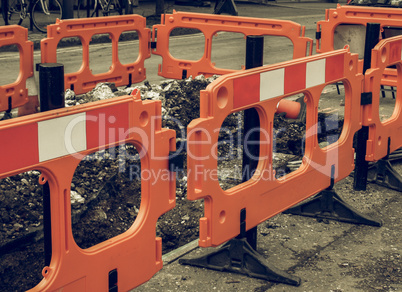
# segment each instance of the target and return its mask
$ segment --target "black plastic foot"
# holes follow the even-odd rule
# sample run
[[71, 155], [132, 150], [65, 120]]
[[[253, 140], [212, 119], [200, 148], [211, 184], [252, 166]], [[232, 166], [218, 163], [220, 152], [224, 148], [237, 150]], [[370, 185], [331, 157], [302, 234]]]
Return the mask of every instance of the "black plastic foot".
[[216, 2], [216, 3], [213, 14], [219, 14], [224, 13], [235, 16], [238, 16], [238, 12], [236, 6], [234, 2], [234, 0], [220, 0]]
[[233, 272], [243, 274], [251, 277], [287, 284], [295, 286], [299, 286], [301, 281], [298, 277], [290, 275], [267, 264], [265, 258], [254, 250], [250, 246], [245, 238], [239, 239], [236, 238], [229, 241], [215, 251], [198, 258], [188, 259], [180, 259], [179, 262], [181, 264], [194, 266], [216, 270]]
[[3, 116], [0, 120], [0, 121], [3, 120], [11, 119], [12, 117], [12, 116], [11, 112], [7, 111], [6, 111]]
[[382, 223], [366, 216], [353, 209], [351, 206], [344, 202], [334, 190], [324, 190], [317, 194], [310, 200], [304, 203], [302, 203], [283, 212], [283, 213], [288, 214], [298, 215], [312, 217], [322, 221], [327, 219], [356, 224], [362, 224], [374, 226], [381, 226]]
[[398, 173], [387, 159], [381, 159], [371, 166], [369, 167], [368, 174], [368, 181], [398, 191], [402, 191], [402, 176], [398, 174]]

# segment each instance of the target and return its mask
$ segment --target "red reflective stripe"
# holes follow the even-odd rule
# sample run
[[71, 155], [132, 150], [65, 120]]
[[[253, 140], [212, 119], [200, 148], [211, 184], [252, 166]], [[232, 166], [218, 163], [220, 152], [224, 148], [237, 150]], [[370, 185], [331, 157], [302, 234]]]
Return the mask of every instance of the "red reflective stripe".
[[97, 110], [88, 111], [86, 117], [87, 149], [104, 146], [110, 143], [114, 143], [121, 140], [128, 138], [129, 120], [129, 110], [127, 104], [119, 104], [117, 105]]
[[326, 58], [325, 78], [325, 82], [330, 82], [343, 77], [344, 75], [344, 54], [334, 56]]
[[303, 64], [298, 64], [288, 67], [285, 68], [285, 78], [284, 93], [286, 94], [292, 92], [298, 91], [306, 88], [306, 63], [301, 63]]
[[246, 76], [241, 78], [235, 79], [233, 83], [234, 89], [233, 99], [234, 104], [233, 106], [235, 109], [240, 107], [259, 102], [260, 100], [260, 74], [253, 74], [255, 75]]
[[1, 154], [2, 156], [0, 166], [0, 173], [3, 173], [38, 163], [39, 162], [38, 145], [38, 128], [37, 123], [11, 128], [0, 131], [0, 140], [2, 144], [1, 149], [2, 149]]
[[[308, 63], [313, 66], [318, 67], [317, 70], [311, 71], [312, 75], [307, 76], [307, 63], [296, 64], [285, 68], [284, 83], [283, 93], [286, 94], [306, 89], [306, 87], [315, 86], [325, 82], [326, 83], [334, 81], [343, 78], [344, 74], [344, 54], [332, 56], [325, 59], [321, 59]], [[241, 107], [264, 100], [269, 99], [265, 97], [260, 98], [260, 94], [259, 90], [260, 86], [260, 82], [266, 82], [262, 79], [259, 79], [257, 75], [246, 76], [233, 80], [234, 86], [234, 109]], [[309, 82], [307, 82], [308, 76], [309, 78]]]
[[399, 40], [400, 41], [396, 41], [390, 44], [389, 61], [391, 63], [393, 63], [401, 60], [401, 50], [402, 44], [401, 46], [401, 41]]

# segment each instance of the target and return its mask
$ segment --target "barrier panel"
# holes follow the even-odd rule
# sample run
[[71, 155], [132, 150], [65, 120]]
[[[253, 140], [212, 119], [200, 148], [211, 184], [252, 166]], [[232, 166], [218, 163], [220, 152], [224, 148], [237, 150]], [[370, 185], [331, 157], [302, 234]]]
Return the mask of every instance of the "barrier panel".
[[396, 92], [396, 102], [394, 111], [391, 117], [382, 122], [380, 116], [380, 109], [381, 87], [384, 70], [391, 65], [395, 65], [397, 74], [396, 82], [401, 85], [402, 55], [401, 57], [402, 41], [402, 36], [397, 36], [380, 41], [372, 51], [371, 68], [365, 73], [365, 92], [372, 92], [372, 103], [365, 106], [364, 110], [363, 121], [363, 126], [369, 126], [369, 137], [367, 144], [366, 161], [377, 161], [396, 150], [402, 146], [402, 122], [401, 107], [402, 95], [400, 85]]
[[[109, 287], [109, 273], [115, 271], [118, 275], [114, 289], [121, 291], [127, 291], [150, 279], [162, 266], [161, 238], [155, 238], [157, 218], [175, 206], [175, 175], [168, 171], [168, 160], [169, 152], [175, 149], [175, 131], [161, 128], [161, 101], [141, 101], [139, 91], [135, 91], [135, 96], [125, 96], [73, 107], [66, 109], [59, 109], [18, 118], [2, 122], [0, 126], [0, 139], [7, 142], [3, 148], [0, 167], [0, 179], [29, 170], [38, 170], [42, 173], [39, 179], [41, 184], [49, 183], [51, 198], [52, 246], [52, 257], [50, 265], [43, 268], [43, 280], [30, 291], [107, 291]], [[156, 173], [166, 170], [168, 179], [155, 181], [141, 179], [141, 204], [139, 213], [135, 222], [126, 232], [87, 249], [80, 249], [74, 241], [71, 224], [70, 186], [76, 167], [87, 154], [118, 145], [124, 143], [132, 143], [141, 155], [141, 169]]]
[[[379, 23], [381, 27], [382, 37], [387, 37], [384, 30], [391, 29], [402, 30], [402, 10], [394, 8], [375, 7], [363, 6], [352, 6], [348, 5], [342, 6], [338, 4], [336, 9], [326, 9], [325, 20], [317, 22], [317, 36], [316, 49], [317, 53], [328, 52], [336, 49], [334, 45], [335, 30], [341, 25], [360, 25], [365, 26], [369, 23]], [[392, 86], [396, 86], [396, 72], [392, 69], [386, 69], [383, 76], [382, 85]], [[357, 35], [348, 36], [351, 41], [357, 37]], [[363, 44], [362, 50], [364, 47], [364, 38], [362, 38]], [[363, 58], [363, 51], [360, 57]], [[363, 65], [361, 61], [361, 69]], [[362, 33], [361, 36], [365, 37]]]
[[[360, 96], [362, 88], [363, 76], [358, 70], [358, 55], [351, 53], [346, 49], [336, 51], [226, 75], [221, 77], [209, 85], [206, 90], [200, 92], [200, 118], [192, 121], [188, 128], [188, 157], [188, 200], [204, 199], [205, 217], [200, 219], [200, 238], [199, 245], [203, 247], [217, 246], [239, 234], [241, 218], [241, 210], [245, 209], [247, 213], [246, 230], [249, 230], [271, 217], [283, 211], [349, 175], [354, 168], [354, 160], [353, 137], [355, 132], [361, 128], [361, 113]], [[217, 148], [219, 130], [228, 114], [255, 107], [260, 117], [260, 152], [258, 165], [256, 171], [250, 180], [225, 191], [219, 186]], [[273, 170], [273, 121], [279, 100], [298, 93], [304, 93], [307, 108], [305, 151], [301, 168], [277, 180]], [[345, 108], [343, 129], [338, 141], [321, 149], [318, 143], [317, 132], [319, 100], [324, 86], [341, 81], [345, 84]]]
[[[291, 21], [252, 18], [248, 17], [239, 17], [194, 13], [175, 12], [174, 10], [173, 14], [165, 14], [161, 16], [161, 24], [153, 26], [152, 40], [157, 45], [152, 49], [152, 53], [161, 56], [164, 61], [159, 65], [158, 74], [166, 78], [181, 79], [190, 75], [195, 76], [202, 74], [207, 77], [209, 77], [215, 74], [221, 75], [230, 73], [236, 70], [218, 68], [211, 62], [212, 40], [213, 36], [218, 32], [235, 32], [244, 34], [245, 36], [256, 35], [285, 36], [293, 43], [293, 59], [303, 57], [312, 54], [312, 40], [304, 36], [305, 31], [305, 27]], [[169, 51], [169, 42], [170, 34], [174, 28], [189, 28], [196, 29], [202, 32], [205, 38], [205, 44], [203, 57], [197, 61], [177, 59], [172, 56]]]
[[402, 28], [402, 19], [401, 21], [402, 12], [400, 9], [379, 7], [359, 6], [352, 6], [348, 5], [342, 6], [338, 4], [336, 9], [326, 9], [325, 16], [325, 20], [317, 22], [317, 32], [318, 34], [316, 50], [319, 53], [326, 52], [334, 50], [334, 34], [337, 27], [343, 24], [350, 24], [366, 26], [367, 23], [380, 23], [382, 30], [387, 27], [398, 28]]
[[26, 87], [26, 82], [29, 77], [33, 76], [33, 43], [28, 40], [28, 31], [27, 29], [17, 25], [12, 25], [8, 26], [0, 26], [0, 46], [15, 45], [18, 47], [20, 56], [20, 65], [18, 79], [13, 83], [4, 85], [0, 85], [0, 112], [8, 110], [24, 105], [28, 100], [28, 90]]
[[[121, 15], [113, 17], [102, 17], [82, 19], [77, 19], [59, 20], [56, 24], [48, 26], [47, 31], [47, 38], [41, 41], [41, 50], [42, 52], [41, 63], [57, 63], [57, 45], [61, 39], [69, 37], [77, 37], [81, 40], [83, 52], [83, 61], [81, 67], [77, 72], [65, 74], [65, 89], [69, 88], [74, 90], [76, 94], [81, 94], [89, 91], [94, 88], [97, 83], [104, 82], [113, 82], [118, 86], [122, 86], [143, 81], [146, 77], [146, 71], [144, 65], [144, 60], [150, 57], [150, 50], [149, 46], [150, 34], [150, 29], [146, 28], [146, 19], [138, 15]], [[91, 71], [89, 65], [89, 44], [92, 37], [97, 34], [109, 34], [112, 42], [112, 64], [108, 72], [94, 75]], [[120, 35], [125, 31], [135, 31], [137, 32], [139, 40], [139, 56], [135, 62], [123, 65], [119, 60], [118, 51], [118, 44]]]

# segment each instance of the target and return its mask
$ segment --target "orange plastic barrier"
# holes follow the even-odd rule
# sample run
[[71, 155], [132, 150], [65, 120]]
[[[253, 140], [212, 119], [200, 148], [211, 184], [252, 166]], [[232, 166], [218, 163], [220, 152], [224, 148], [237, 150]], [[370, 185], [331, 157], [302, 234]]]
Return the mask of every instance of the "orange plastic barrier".
[[[317, 32], [316, 51], [319, 53], [333, 51], [334, 49], [334, 37], [336, 28], [340, 25], [345, 24], [361, 25], [366, 26], [367, 23], [379, 23], [383, 33], [386, 28], [398, 28], [402, 29], [402, 10], [395, 8], [372, 7], [366, 6], [352, 6], [348, 5], [342, 6], [338, 4], [336, 9], [326, 9], [325, 20], [317, 22]], [[384, 73], [382, 84], [389, 86], [396, 86], [396, 72], [392, 69], [386, 69]], [[361, 61], [360, 68], [362, 69], [363, 65]], [[382, 37], [386, 37], [383, 34]]]
[[9, 26], [0, 26], [0, 46], [15, 45], [18, 47], [20, 55], [20, 72], [17, 80], [13, 83], [4, 85], [0, 85], [0, 112], [24, 105], [28, 100], [28, 91], [26, 87], [26, 82], [29, 77], [33, 76], [33, 43], [28, 40], [28, 31], [27, 29], [17, 25], [13, 25]]
[[[81, 40], [83, 52], [83, 60], [81, 68], [77, 72], [65, 74], [65, 87], [73, 89], [76, 94], [81, 94], [89, 91], [94, 88], [97, 83], [104, 82], [113, 82], [118, 86], [122, 86], [143, 81], [146, 77], [146, 71], [144, 65], [144, 60], [150, 57], [150, 50], [149, 46], [150, 34], [150, 29], [146, 28], [146, 19], [138, 15], [122, 15], [113, 17], [102, 17], [83, 19], [78, 19], [60, 20], [56, 24], [48, 26], [47, 33], [47, 38], [41, 41], [42, 63], [52, 63], [57, 62], [57, 45], [61, 39], [69, 37], [77, 37]], [[108, 72], [94, 75], [91, 71], [89, 65], [89, 44], [92, 37], [97, 34], [109, 34], [112, 42], [112, 64]], [[123, 65], [119, 60], [118, 51], [118, 45], [119, 37], [125, 31], [136, 31], [139, 39], [139, 56], [135, 62]]]
[[388, 119], [382, 122], [380, 116], [380, 98], [382, 98], [380, 93], [383, 75], [384, 70], [391, 65], [395, 65], [397, 69], [395, 71], [400, 73], [396, 77], [396, 81], [401, 84], [402, 57], [401, 53], [402, 45], [402, 36], [398, 36], [380, 41], [372, 51], [371, 69], [366, 72], [365, 77], [365, 92], [372, 92], [372, 104], [365, 105], [363, 119], [363, 125], [369, 126], [369, 138], [367, 142], [367, 146], [366, 161], [376, 161], [386, 156], [388, 152], [390, 153], [402, 147], [402, 117], [401, 113], [402, 99], [402, 88], [398, 86], [396, 95], [395, 108], [392, 116]]
[[337, 26], [344, 24], [354, 24], [366, 26], [367, 23], [380, 23], [382, 30], [385, 27], [402, 28], [402, 13], [401, 9], [377, 7], [361, 6], [354, 6], [348, 5], [342, 6], [338, 4], [336, 9], [326, 9], [325, 20], [317, 22], [317, 32], [321, 35], [317, 40], [317, 44], [316, 49], [318, 53], [331, 51], [334, 50], [334, 33]]
[[[139, 92], [134, 96], [125, 96], [73, 107], [35, 114], [2, 122], [0, 126], [0, 139], [7, 142], [2, 146], [0, 170], [0, 179], [26, 171], [35, 169], [41, 171], [40, 183], [49, 182], [51, 198], [52, 244], [52, 259], [50, 264], [42, 270], [43, 280], [30, 291], [108, 291], [108, 275], [110, 271], [117, 270], [118, 276], [117, 286], [119, 291], [127, 291], [150, 279], [162, 266], [161, 238], [155, 238], [157, 218], [175, 206], [175, 174], [168, 171], [168, 155], [175, 147], [175, 131], [161, 128], [161, 103], [157, 101], [141, 101]], [[70, 185], [74, 172], [81, 159], [87, 154], [124, 143], [134, 144], [141, 156], [141, 168], [156, 174], [166, 169], [165, 178], [155, 181], [141, 179], [141, 204], [139, 213], [135, 222], [126, 232], [87, 249], [80, 249], [74, 241], [71, 225]]]
[[[336, 51], [226, 75], [221, 77], [209, 85], [206, 90], [201, 91], [200, 110], [200, 118], [191, 122], [187, 131], [188, 141], [188, 196], [190, 200], [204, 199], [206, 216], [200, 219], [200, 238], [199, 245], [204, 247], [217, 246], [238, 235], [240, 231], [240, 212], [245, 208], [247, 213], [246, 230], [251, 229], [269, 218], [328, 187], [334, 182], [338, 181], [349, 175], [354, 168], [353, 135], [360, 128], [362, 108], [360, 104], [363, 76], [358, 71], [358, 56], [343, 49]], [[217, 147], [219, 131], [226, 117], [230, 114], [249, 108], [256, 108], [260, 119], [260, 138], [260, 153], [258, 166], [253, 178], [228, 190], [221, 190], [218, 179], [218, 160]], [[304, 92], [307, 107], [305, 153], [302, 165], [299, 169], [279, 179], [275, 179], [273, 168], [273, 120], [279, 101], [285, 97]], [[337, 143], [333, 143], [322, 149], [318, 145], [317, 131], [319, 98], [325, 86], [340, 81], [345, 84], [345, 109], [343, 130]]]
[[[289, 38], [293, 44], [293, 58], [297, 58], [304, 57], [312, 54], [312, 40], [304, 36], [305, 28], [298, 24], [290, 21], [244, 17], [238, 17], [196, 13], [178, 12], [174, 11], [173, 14], [166, 14], [162, 16], [160, 25], [154, 25], [152, 34], [153, 42], [156, 42], [156, 48], [152, 49], [152, 53], [163, 57], [163, 62], [159, 66], [158, 75], [168, 78], [183, 79], [183, 70], [186, 70], [186, 76], [197, 76], [201, 74], [207, 77], [211, 76], [215, 74], [221, 75], [233, 72], [238, 70], [223, 69], [215, 67], [211, 60], [212, 42], [213, 36], [219, 31], [243, 33], [245, 36], [258, 35], [283, 36]], [[200, 60], [196, 61], [177, 59], [172, 56], [169, 51], [169, 40], [171, 32], [176, 28], [190, 28], [199, 30], [204, 34], [205, 42], [204, 55]]]

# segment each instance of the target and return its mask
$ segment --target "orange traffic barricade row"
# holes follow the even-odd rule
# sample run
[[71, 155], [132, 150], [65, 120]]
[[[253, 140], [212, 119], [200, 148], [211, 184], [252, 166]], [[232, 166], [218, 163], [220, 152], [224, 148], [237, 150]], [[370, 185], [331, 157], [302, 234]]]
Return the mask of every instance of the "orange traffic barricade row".
[[[348, 5], [342, 6], [338, 4], [336, 9], [326, 9], [325, 20], [317, 22], [317, 32], [316, 51], [319, 53], [332, 51], [335, 49], [343, 48], [344, 45], [351, 45], [352, 52], [359, 52], [361, 59], [363, 59], [364, 49], [364, 41], [365, 31], [359, 30], [352, 31], [360, 26], [365, 26], [369, 23], [379, 23], [381, 28], [381, 34], [380, 38], [386, 38], [396, 34], [400, 34], [400, 29], [402, 29], [402, 10], [395, 8], [360, 6], [354, 6]], [[383, 71], [382, 85], [392, 86], [396, 86], [396, 70], [389, 68]], [[360, 68], [363, 69], [363, 62], [361, 61]], [[346, 25], [344, 31], [341, 27]]]
[[[0, 139], [8, 142], [3, 145], [0, 169], [0, 179], [30, 170], [38, 170], [42, 173], [39, 179], [41, 184], [48, 182], [50, 190], [51, 213], [52, 255], [50, 265], [43, 268], [43, 280], [30, 291], [105, 291], [109, 290], [108, 275], [110, 271], [116, 271], [118, 275], [117, 286], [119, 291], [127, 291], [150, 279], [162, 266], [161, 238], [156, 238], [156, 222], [161, 215], [175, 206], [175, 174], [168, 171], [168, 160], [169, 152], [175, 150], [175, 131], [161, 128], [161, 103], [157, 101], [141, 101], [139, 91], [133, 96], [125, 96], [64, 109], [59, 109], [4, 121], [0, 124]], [[136, 221], [126, 232], [87, 249], [80, 249], [73, 238], [71, 217], [70, 188], [73, 175], [77, 166], [85, 155], [124, 143], [134, 144], [141, 157], [141, 169], [156, 173], [166, 169], [165, 180], [152, 181], [141, 178], [141, 205]]]
[[[152, 53], [161, 56], [164, 61], [159, 65], [158, 74], [166, 78], [181, 79], [188, 76], [197, 76], [202, 74], [207, 77], [211, 76], [215, 74], [222, 75], [236, 71], [236, 70], [217, 68], [211, 60], [213, 36], [219, 32], [232, 32], [241, 33], [245, 36], [255, 35], [264, 36], [280, 36], [287, 37], [293, 43], [293, 58], [298, 58], [307, 56], [312, 54], [312, 40], [304, 36], [305, 31], [305, 27], [291, 21], [268, 19], [262, 19], [246, 17], [238, 17], [196, 13], [178, 12], [174, 11], [173, 14], [165, 14], [161, 16], [161, 25], [153, 25], [152, 41], [156, 43], [156, 47], [152, 49]], [[205, 38], [204, 49], [204, 55], [197, 61], [177, 59], [172, 56], [169, 50], [169, 41], [171, 33], [175, 28], [185, 28], [196, 29], [202, 32]]]
[[391, 66], [396, 66], [395, 72], [397, 73], [396, 80], [398, 84], [402, 84], [402, 77], [400, 73], [402, 69], [401, 53], [402, 45], [402, 36], [397, 36], [380, 41], [372, 51], [371, 68], [365, 72], [365, 92], [372, 93], [372, 103], [364, 106], [363, 125], [369, 126], [369, 137], [367, 144], [366, 161], [376, 161], [384, 157], [388, 154], [396, 150], [402, 146], [402, 117], [401, 113], [402, 99], [402, 92], [400, 86], [397, 87], [395, 105], [393, 113], [389, 118], [383, 121], [381, 120], [380, 111], [381, 88], [384, 70]]
[[[360, 104], [363, 76], [358, 70], [358, 55], [351, 53], [346, 49], [336, 51], [226, 75], [219, 78], [208, 86], [206, 90], [201, 91], [200, 110], [200, 118], [192, 121], [187, 130], [188, 142], [188, 200], [204, 199], [206, 216], [200, 219], [200, 238], [199, 245], [203, 247], [216, 246], [237, 236], [240, 230], [240, 214], [242, 209], [247, 209], [246, 230], [251, 229], [269, 218], [328, 187], [334, 182], [338, 181], [349, 175], [354, 168], [354, 160], [353, 137], [355, 132], [361, 128], [362, 108]], [[221, 188], [218, 179], [218, 163], [217, 146], [220, 127], [228, 115], [249, 108], [256, 108], [260, 121], [260, 138], [259, 161], [256, 171], [250, 180], [227, 190]], [[277, 180], [273, 170], [273, 120], [278, 104], [283, 98], [298, 93], [304, 93], [307, 106], [305, 152], [302, 165], [299, 169]], [[318, 145], [317, 131], [318, 117], [318, 105], [322, 90], [326, 85], [341, 81], [345, 84], [345, 109], [343, 130], [337, 142], [322, 148]]]
[[13, 25], [9, 26], [4, 26], [0, 27], [0, 46], [16, 45], [19, 51], [20, 57], [20, 63], [19, 74], [16, 81], [10, 84], [0, 85], [0, 111], [10, 110], [23, 105], [28, 101], [28, 91], [26, 86], [26, 82], [29, 77], [33, 76], [33, 43], [28, 40], [28, 31], [27, 29], [17, 25]]
[[[102, 82], [112, 82], [119, 86], [129, 85], [143, 81], [146, 77], [144, 62], [150, 55], [149, 41], [150, 39], [150, 29], [146, 28], [146, 19], [139, 15], [121, 15], [113, 17], [102, 17], [83, 19], [58, 20], [56, 24], [48, 26], [47, 31], [47, 38], [41, 41], [41, 49], [42, 53], [41, 58], [41, 63], [57, 63], [57, 46], [61, 39], [71, 37], [77, 37], [81, 40], [83, 58], [81, 67], [77, 72], [65, 74], [65, 87], [74, 90], [76, 94], [81, 94], [89, 91], [94, 88], [97, 83]], [[92, 37], [97, 34], [109, 34], [112, 42], [112, 64], [109, 71], [95, 75], [91, 72], [89, 64], [89, 45]], [[119, 61], [118, 46], [119, 38], [124, 31], [137, 31], [139, 42], [139, 54], [137, 60], [127, 64], [123, 64]]]

